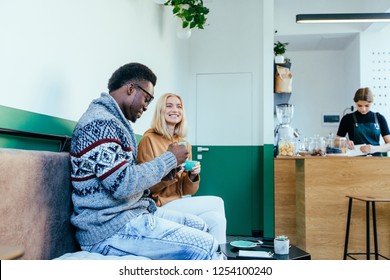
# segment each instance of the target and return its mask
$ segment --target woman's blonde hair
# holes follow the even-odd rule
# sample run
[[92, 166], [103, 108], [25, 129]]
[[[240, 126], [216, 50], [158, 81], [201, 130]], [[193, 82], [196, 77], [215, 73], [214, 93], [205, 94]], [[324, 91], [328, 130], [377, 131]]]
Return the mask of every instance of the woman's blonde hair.
[[[179, 137], [184, 138], [187, 134], [187, 121], [185, 111], [184, 104], [180, 96], [172, 93], [166, 93], [160, 97], [157, 101], [155, 109], [154, 115], [151, 126], [156, 132], [171, 140], [175, 135]], [[167, 100], [170, 97], [175, 97], [179, 99], [182, 107], [182, 119], [175, 127], [174, 131], [174, 135], [171, 135], [166, 122], [164, 113], [165, 111]]]
[[373, 102], [374, 98], [373, 94], [370, 88], [366, 87], [364, 88], [359, 88], [356, 92], [353, 100], [355, 101], [353, 102], [357, 102], [361, 100], [361, 101], [365, 101], [371, 103]]

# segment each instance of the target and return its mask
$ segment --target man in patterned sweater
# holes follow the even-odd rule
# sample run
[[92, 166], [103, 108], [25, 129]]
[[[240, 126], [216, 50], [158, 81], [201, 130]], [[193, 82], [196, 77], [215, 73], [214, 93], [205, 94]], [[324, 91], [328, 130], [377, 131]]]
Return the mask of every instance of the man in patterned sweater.
[[171, 144], [165, 153], [151, 161], [141, 164], [136, 164], [137, 152], [136, 140], [130, 122], [135, 122], [143, 113], [153, 99], [156, 76], [147, 66], [137, 63], [129, 63], [116, 70], [108, 81], [108, 93], [102, 93], [100, 98], [94, 99], [75, 127], [71, 144], [71, 158], [72, 172], [71, 177], [73, 188], [72, 198], [74, 206], [74, 212], [71, 217], [71, 222], [77, 228], [76, 237], [83, 250], [100, 253], [104, 255], [139, 255], [155, 259], [222, 259], [217, 242], [207, 231], [207, 225], [198, 217], [194, 215], [157, 208], [154, 201], [148, 197], [149, 188], [162, 180], [170, 178], [180, 164], [184, 162], [188, 155], [185, 147], [177, 144]]

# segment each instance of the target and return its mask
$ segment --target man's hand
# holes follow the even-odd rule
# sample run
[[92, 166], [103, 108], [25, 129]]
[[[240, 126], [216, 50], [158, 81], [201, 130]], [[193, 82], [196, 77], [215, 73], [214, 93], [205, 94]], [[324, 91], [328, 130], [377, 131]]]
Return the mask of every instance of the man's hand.
[[168, 146], [168, 151], [172, 152], [175, 156], [177, 161], [177, 164], [180, 165], [185, 161], [188, 157], [189, 152], [187, 151], [186, 147], [177, 143], [173, 143]]

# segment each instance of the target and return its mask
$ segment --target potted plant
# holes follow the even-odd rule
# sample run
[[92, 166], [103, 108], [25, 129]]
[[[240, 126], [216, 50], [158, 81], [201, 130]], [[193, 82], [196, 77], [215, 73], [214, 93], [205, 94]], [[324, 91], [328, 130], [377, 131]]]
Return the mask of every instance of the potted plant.
[[284, 235], [278, 235], [280, 236], [276, 236], [274, 240], [274, 250], [275, 254], [284, 255], [289, 254], [289, 248], [290, 246], [288, 237]]
[[209, 9], [203, 5], [203, 0], [168, 0], [163, 4], [166, 6], [172, 6], [173, 8], [172, 12], [176, 16], [181, 20], [182, 24], [182, 28], [187, 28], [191, 29], [193, 28], [204, 29], [204, 26], [207, 20], [206, 16], [209, 12]]
[[286, 47], [289, 43], [287, 42], [283, 43], [279, 41], [278, 41], [274, 43], [274, 49], [275, 59], [275, 63], [284, 63], [285, 61], [284, 54], [286, 51]]

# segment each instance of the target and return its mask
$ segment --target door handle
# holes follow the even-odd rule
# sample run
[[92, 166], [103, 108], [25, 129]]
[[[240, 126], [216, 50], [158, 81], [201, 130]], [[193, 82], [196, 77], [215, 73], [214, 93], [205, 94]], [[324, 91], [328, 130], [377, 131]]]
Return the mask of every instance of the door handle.
[[209, 148], [199, 147], [197, 147], [197, 152], [208, 152], [209, 150]]

